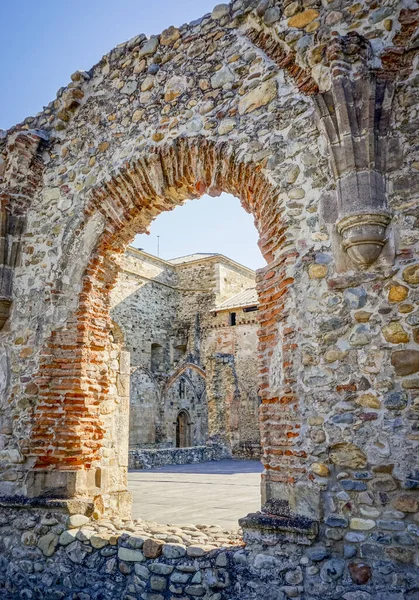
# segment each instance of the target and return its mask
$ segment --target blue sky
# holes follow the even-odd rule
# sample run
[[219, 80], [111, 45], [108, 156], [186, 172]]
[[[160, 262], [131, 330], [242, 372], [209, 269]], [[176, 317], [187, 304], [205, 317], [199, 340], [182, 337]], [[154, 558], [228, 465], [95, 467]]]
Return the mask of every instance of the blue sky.
[[[170, 25], [180, 25], [200, 17], [212, 10], [218, 0], [155, 0], [151, 2], [144, 0], [74, 0], [67, 2], [60, 0], [6, 0], [2, 6], [2, 32], [0, 38], [0, 68], [1, 76], [0, 99], [0, 128], [6, 129], [39, 111], [55, 97], [58, 89], [68, 84], [72, 73], [79, 69], [88, 70], [116, 45], [140, 33], [157, 34]], [[238, 200], [225, 194], [219, 198], [204, 197], [198, 201], [190, 202], [170, 213], [162, 214], [152, 226], [150, 236], [138, 236], [135, 244], [152, 253], [157, 252], [157, 235], [160, 235], [160, 254], [164, 259], [196, 252], [220, 252], [253, 268], [261, 267], [264, 263], [257, 246], [257, 234], [253, 224], [253, 218], [240, 207]]]

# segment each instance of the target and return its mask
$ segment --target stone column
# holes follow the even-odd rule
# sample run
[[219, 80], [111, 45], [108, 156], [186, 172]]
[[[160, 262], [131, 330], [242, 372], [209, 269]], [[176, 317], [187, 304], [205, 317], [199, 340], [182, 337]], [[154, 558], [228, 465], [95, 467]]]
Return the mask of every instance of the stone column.
[[[330, 205], [323, 209], [339, 243], [338, 253], [334, 257], [336, 271], [347, 270], [357, 273], [374, 265], [388, 243], [390, 216], [386, 194], [386, 175], [389, 168], [388, 135], [394, 84], [370, 68], [370, 42], [354, 32], [344, 37], [336, 36], [327, 53], [331, 71], [331, 90], [313, 97], [320, 129], [327, 140], [330, 162], [336, 190], [330, 194]], [[316, 521], [323, 521], [326, 514], [329, 467], [311, 454], [315, 439], [307, 441], [309, 430], [307, 420], [324, 423], [324, 417], [308, 417], [316, 390], [311, 389], [310, 380], [302, 381], [298, 363], [301, 352], [299, 344], [315, 339], [315, 317], [306, 320], [312, 329], [301, 331], [301, 322], [293, 326], [292, 312], [298, 313], [298, 306], [303, 306], [307, 292], [301, 273], [305, 267], [300, 261], [296, 267], [289, 260], [289, 289], [282, 311], [284, 318], [280, 327], [269, 309], [274, 295], [272, 288], [276, 281], [286, 281], [284, 272], [271, 266], [269, 272], [259, 274], [260, 322], [264, 327], [260, 341], [260, 357], [269, 356], [269, 368], [263, 369], [261, 418], [265, 470], [262, 486], [264, 511], [243, 521], [242, 526], [254, 532], [248, 535], [253, 539], [255, 530], [262, 536], [281, 535], [282, 530], [299, 536], [307, 533], [307, 540], [315, 538]], [[364, 466], [364, 454], [350, 443], [343, 443], [327, 449], [331, 463], [341, 461], [360, 469]], [[318, 271], [312, 270], [312, 279], [326, 277], [327, 267], [321, 264]], [[331, 383], [329, 389], [322, 389], [323, 394], [337, 394]], [[272, 397], [276, 387], [279, 398]], [[354, 378], [362, 376], [355, 369]], [[319, 438], [319, 446], [326, 440]]]
[[[35, 505], [42, 505], [48, 497], [63, 510], [91, 515], [112, 514], [128, 519], [131, 511], [131, 495], [127, 490], [129, 421], [130, 357], [121, 340], [115, 339], [106, 304], [102, 304], [101, 285], [107, 286], [107, 279], [98, 277], [95, 281], [97, 288], [82, 298], [77, 311], [85, 316], [82, 326], [74, 314], [69, 317], [64, 327], [53, 333], [49, 343], [50, 354], [46, 355], [40, 369], [38, 402], [34, 412], [32, 429], [27, 454], [37, 461], [26, 477], [26, 494]], [[97, 327], [83, 329], [85, 322], [97, 324]], [[87, 330], [90, 335], [80, 335], [80, 330]]]

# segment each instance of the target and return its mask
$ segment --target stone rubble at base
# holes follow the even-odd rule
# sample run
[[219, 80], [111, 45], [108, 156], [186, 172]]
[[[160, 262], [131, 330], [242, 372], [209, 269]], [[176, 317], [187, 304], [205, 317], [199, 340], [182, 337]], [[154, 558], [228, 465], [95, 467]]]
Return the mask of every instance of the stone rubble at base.
[[[353, 600], [416, 600], [419, 588], [418, 571], [399, 556], [399, 563], [389, 556], [377, 555], [361, 535], [350, 539], [347, 531], [343, 557], [336, 556], [330, 543], [331, 536], [322, 543], [310, 535], [304, 539], [301, 535], [306, 525], [296, 523], [281, 537], [276, 529], [262, 534], [252, 527], [245, 528], [244, 542], [240, 529], [228, 531], [217, 526], [193, 525], [161, 525], [149, 522], [112, 519], [93, 520], [81, 514], [66, 515], [55, 511], [19, 509], [0, 507], [0, 535], [8, 553], [0, 555], [0, 591], [2, 600], [62, 599], [69, 600], [114, 600], [117, 596], [129, 600], [261, 600], [315, 600], [322, 598]], [[336, 532], [343, 533], [348, 524], [337, 518], [331, 525]], [[356, 559], [358, 547], [364, 547], [366, 560]], [[256, 521], [261, 515], [253, 515]]]

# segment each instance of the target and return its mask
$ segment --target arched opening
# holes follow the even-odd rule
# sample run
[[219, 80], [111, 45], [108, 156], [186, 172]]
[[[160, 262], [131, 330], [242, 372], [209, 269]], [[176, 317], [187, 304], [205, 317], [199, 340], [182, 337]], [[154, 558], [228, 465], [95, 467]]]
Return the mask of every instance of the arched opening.
[[179, 344], [173, 347], [173, 366], [175, 367], [186, 357], [187, 349], [187, 345], [185, 344]]
[[[191, 363], [186, 363], [170, 374], [170, 375], [162, 391], [162, 420], [165, 424], [165, 447], [174, 449], [186, 446], [179, 446], [176, 427], [178, 415], [185, 412], [188, 416], [189, 429], [187, 446], [193, 448], [204, 446], [208, 443], [208, 407], [204, 397], [206, 390], [206, 375], [204, 370], [200, 367]], [[196, 452], [191, 449], [191, 454], [183, 457], [185, 464], [197, 460]], [[167, 456], [167, 464], [174, 464], [180, 460], [175, 451], [172, 457]]]
[[[195, 202], [188, 202], [158, 216], [151, 226], [149, 235], [137, 235], [133, 243], [139, 249], [129, 248], [129, 271], [138, 275], [137, 289], [131, 288], [130, 310], [119, 310], [118, 304], [112, 309], [121, 317], [124, 329], [139, 331], [135, 345], [141, 347], [146, 330], [150, 339], [159, 339], [164, 346], [152, 345], [152, 371], [169, 380], [161, 400], [160, 420], [163, 434], [157, 449], [166, 449], [166, 460], [174, 463], [180, 460], [176, 453], [170, 454], [169, 447], [178, 447], [171, 428], [180, 409], [187, 410], [191, 418], [190, 447], [210, 446], [220, 448], [220, 455], [243, 459], [260, 457], [260, 435], [258, 419], [257, 317], [249, 314], [258, 310], [255, 270], [248, 267], [247, 260], [254, 266], [262, 267], [264, 262], [257, 245], [257, 232], [251, 216], [245, 212], [236, 197], [222, 193], [218, 198], [204, 196]], [[195, 364], [204, 374], [210, 361], [220, 354], [215, 369], [210, 369], [210, 378], [199, 390], [199, 380], [191, 370]], [[225, 320], [232, 314], [237, 315], [235, 330], [225, 330]], [[157, 352], [171, 358], [156, 366]], [[240, 410], [245, 396], [248, 400], [249, 410]], [[135, 314], [142, 314], [142, 325], [132, 319]], [[192, 454], [182, 458], [193, 463], [198, 457]], [[180, 371], [187, 360], [187, 372], [184, 378]], [[177, 235], [182, 230], [189, 231], [187, 236]], [[179, 372], [174, 376], [171, 372], [172, 367]], [[119, 275], [115, 289], [121, 285]], [[195, 252], [206, 249], [212, 252]]]
[[182, 399], [186, 398], [185, 397], [185, 390], [186, 386], [185, 379], [181, 377], [179, 381], [179, 397]]
[[186, 448], [190, 446], [190, 427], [191, 429], [190, 417], [187, 411], [182, 410], [177, 414], [176, 425], [176, 448]]
[[[138, 494], [138, 469], [148, 468], [141, 478], [142, 485], [150, 485], [156, 468], [176, 469], [181, 463], [186, 471], [199, 461], [202, 473], [211, 473], [214, 459], [223, 460], [223, 469], [235, 468], [243, 482], [260, 456], [260, 435], [258, 419], [257, 320], [248, 308], [258, 309], [255, 274], [244, 261], [259, 267], [264, 264], [256, 245], [257, 233], [251, 218], [242, 208], [238, 199], [223, 193], [217, 199], [206, 196], [194, 202], [187, 202], [169, 212], [162, 213], [150, 226], [150, 235], [137, 235], [133, 246], [126, 250], [113, 293], [112, 313], [136, 349], [134, 357], [144, 356], [144, 347], [151, 338], [151, 372], [160, 391], [150, 404], [150, 392], [144, 378], [131, 377], [130, 466], [132, 470], [128, 477], [129, 489], [133, 490], [133, 507], [140, 515], [144, 501]], [[174, 499], [172, 508], [175, 513], [184, 508]], [[193, 485], [195, 474], [191, 472], [185, 485]], [[173, 489], [167, 481], [166, 497], [173, 495]], [[181, 230], [188, 230], [188, 236], [176, 235]], [[251, 488], [257, 502], [258, 489]], [[237, 327], [225, 327], [226, 322]], [[254, 242], [254, 252], [249, 251]], [[211, 252], [195, 252], [207, 249]], [[221, 500], [215, 496], [213, 502]]]
[[[265, 179], [258, 165], [241, 162], [227, 145], [217, 145], [202, 139], [198, 143], [180, 139], [168, 147], [151, 148], [147, 156], [131, 165], [127, 165], [120, 173], [93, 190], [86, 212], [84, 228], [89, 227], [92, 220], [99, 220], [103, 223], [83, 279], [83, 287], [77, 311], [69, 317], [65, 329], [53, 333], [39, 374], [46, 383], [40, 392], [46, 399], [57, 392], [69, 409], [55, 414], [56, 407], [48, 408], [49, 423], [59, 423], [55, 434], [57, 438], [65, 431], [65, 443], [47, 448], [43, 442], [46, 404], [41, 401], [36, 409], [35, 422], [30, 443], [30, 453], [37, 459], [37, 473], [54, 466], [67, 474], [75, 472], [75, 480], [79, 482], [78, 470], [88, 471], [103, 465], [103, 472], [107, 471], [107, 500], [109, 508], [122, 503], [126, 487], [127, 461], [120, 453], [108, 423], [112, 418], [112, 401], [108, 394], [113, 383], [108, 365], [111, 293], [116, 284], [126, 246], [138, 232], [144, 231], [155, 216], [171, 209], [187, 200], [200, 197], [206, 192], [216, 196], [225, 191], [241, 199], [242, 206], [253, 214], [260, 237], [259, 245], [268, 265], [258, 273], [259, 303], [259, 363], [260, 387], [263, 400], [262, 413], [272, 413], [273, 404], [268, 379], [273, 350], [278, 341], [278, 322], [270, 315], [273, 292], [281, 282], [281, 291], [274, 300], [276, 315], [282, 310], [288, 285], [293, 281], [286, 276], [287, 265], [284, 257], [276, 258], [285, 236], [280, 209], [267, 210], [267, 206], [277, 207], [278, 190]], [[61, 364], [63, 347], [70, 347], [72, 356], [80, 356], [69, 373], [72, 382], [55, 377], [50, 364]], [[162, 355], [161, 344], [151, 341], [152, 365], [157, 371]], [[267, 478], [275, 479], [276, 469], [270, 468], [278, 462], [277, 454], [272, 458], [264, 457]], [[98, 492], [90, 487], [90, 479], [84, 477], [81, 484], [76, 483], [77, 493], [90, 494]], [[80, 429], [68, 425], [73, 418], [84, 423]], [[106, 419], [102, 415], [100, 407], [108, 401], [109, 406]], [[269, 420], [281, 418], [271, 414]], [[128, 440], [128, 431], [121, 433]]]

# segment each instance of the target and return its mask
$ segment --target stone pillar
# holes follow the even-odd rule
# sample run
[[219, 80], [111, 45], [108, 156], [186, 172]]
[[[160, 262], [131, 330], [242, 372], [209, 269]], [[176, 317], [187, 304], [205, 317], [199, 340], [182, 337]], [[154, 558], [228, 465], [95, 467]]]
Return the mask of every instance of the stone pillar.
[[[396, 162], [394, 138], [390, 128], [394, 82], [370, 69], [370, 43], [356, 34], [335, 38], [328, 51], [331, 70], [331, 90], [314, 98], [320, 127], [326, 137], [333, 177], [328, 203], [322, 210], [324, 219], [315, 235], [326, 241], [321, 250], [311, 250], [315, 245], [300, 239], [300, 248], [310, 248], [293, 270], [292, 301], [286, 306], [269, 367], [266, 371], [267, 387], [272, 395], [276, 384], [282, 396], [266, 398], [262, 407], [262, 431], [267, 467], [265, 475], [265, 506], [262, 512], [241, 520], [247, 542], [259, 549], [262, 543], [271, 548], [277, 540], [301, 544], [316, 543], [316, 530], [323, 547], [314, 551], [326, 554], [325, 546], [340, 558], [323, 569], [338, 572], [347, 567], [353, 582], [361, 586], [372, 580], [374, 569], [380, 559], [402, 563], [406, 573], [417, 570], [418, 560], [415, 552], [419, 506], [419, 479], [417, 442], [419, 353], [416, 346], [418, 342], [416, 301], [419, 281], [417, 263], [417, 223], [413, 224], [409, 251], [394, 253], [386, 185]], [[282, 379], [274, 377], [273, 360], [282, 365]], [[332, 252], [328, 233], [333, 230]], [[297, 443], [286, 448], [287, 438]], [[261, 304], [269, 305], [272, 293]], [[259, 287], [264, 298], [263, 280]], [[402, 211], [399, 206], [399, 231]], [[272, 337], [261, 338], [270, 344]], [[269, 281], [276, 278], [273, 269]]]
[[28, 130], [18, 132], [9, 138], [6, 149], [6, 159], [0, 196], [0, 331], [10, 316], [12, 305], [13, 275], [14, 268], [19, 264], [20, 248], [20, 238], [24, 230], [26, 213], [40, 178], [41, 163], [36, 154], [41, 141], [47, 138], [41, 131]]
[[[336, 36], [328, 51], [328, 58], [331, 70], [331, 90], [314, 97], [319, 126], [327, 141], [335, 188], [330, 194], [329, 205], [322, 208], [328, 223], [334, 231], [333, 257], [322, 253], [325, 263], [311, 265], [306, 276], [304, 262], [293, 263], [292, 256], [288, 257], [287, 270], [271, 267], [259, 273], [258, 285], [261, 307], [259, 319], [261, 324], [260, 356], [268, 365], [262, 368], [262, 396], [261, 417], [265, 472], [262, 484], [262, 500], [269, 506], [272, 501], [281, 500], [280, 515], [285, 517], [287, 512], [313, 520], [323, 521], [335, 506], [329, 497], [334, 484], [328, 478], [335, 466], [360, 471], [367, 468], [367, 448], [359, 447], [355, 432], [341, 431], [338, 426], [354, 416], [340, 414], [345, 408], [338, 403], [343, 395], [353, 402], [351, 392], [364, 389], [362, 348], [369, 343], [368, 333], [362, 338], [364, 324], [357, 325], [345, 340], [347, 308], [363, 308], [367, 299], [367, 292], [355, 286], [363, 280], [363, 271], [388, 265], [393, 259], [388, 205], [386, 191], [386, 176], [391, 167], [388, 146], [392, 140], [389, 129], [394, 83], [370, 69], [370, 43], [355, 32], [344, 37]], [[321, 306], [320, 294], [335, 290], [340, 286], [348, 288], [353, 285], [355, 291], [336, 291], [335, 301], [345, 308], [341, 311], [344, 317], [321, 321], [318, 315], [328, 314]], [[355, 383], [336, 384], [327, 366], [340, 360], [344, 363], [347, 353], [346, 347], [353, 350], [352, 357], [359, 350], [359, 363], [347, 363], [345, 378], [351, 376]], [[328, 335], [331, 339], [336, 329], [336, 339], [342, 346], [322, 357], [321, 340]], [[344, 271], [350, 272], [348, 284], [336, 282], [332, 276]], [[357, 481], [345, 483], [351, 491], [367, 489], [366, 484]], [[314, 354], [312, 362], [304, 362], [304, 345], [312, 346]], [[326, 398], [334, 398], [336, 414], [325, 413]], [[316, 308], [304, 315], [307, 294]], [[327, 280], [327, 286], [315, 288], [314, 281]], [[265, 525], [272, 512], [269, 508], [263, 518]], [[366, 395], [359, 403], [375, 402]], [[277, 300], [276, 313], [271, 310], [273, 298]], [[365, 281], [374, 280], [375, 275], [369, 272]], [[377, 419], [375, 415], [367, 415], [362, 418]], [[307, 256], [303, 260], [309, 262], [315, 258]], [[355, 477], [370, 477], [360, 472]]]
[[[127, 489], [129, 426], [130, 354], [114, 336], [103, 318], [96, 332], [98, 337], [86, 348], [72, 342], [79, 333], [69, 320], [67, 329], [53, 338], [57, 347], [66, 346], [64, 350], [56, 355], [56, 363], [45, 363], [47, 370], [43, 380], [39, 379], [40, 394], [35, 412], [29, 455], [36, 458], [36, 463], [28, 473], [26, 480], [26, 494], [34, 503], [42, 501], [46, 497], [53, 499], [64, 509], [72, 513], [77, 506], [77, 511], [87, 515], [117, 515], [121, 518], [130, 518], [132, 498]], [[52, 368], [55, 378], [50, 377], [48, 368]]]
[[[2, 473], [0, 483], [0, 495], [13, 494], [18, 489], [26, 474], [22, 449], [14, 434], [16, 421], [13, 404], [10, 395], [12, 380], [10, 357], [9, 321], [13, 307], [13, 288], [15, 271], [20, 262], [22, 237], [25, 229], [27, 213], [34, 196], [42, 179], [43, 163], [39, 152], [47, 136], [39, 130], [20, 130], [11, 133], [7, 139], [0, 165], [0, 469]], [[27, 387], [31, 384], [24, 380], [22, 385]]]

